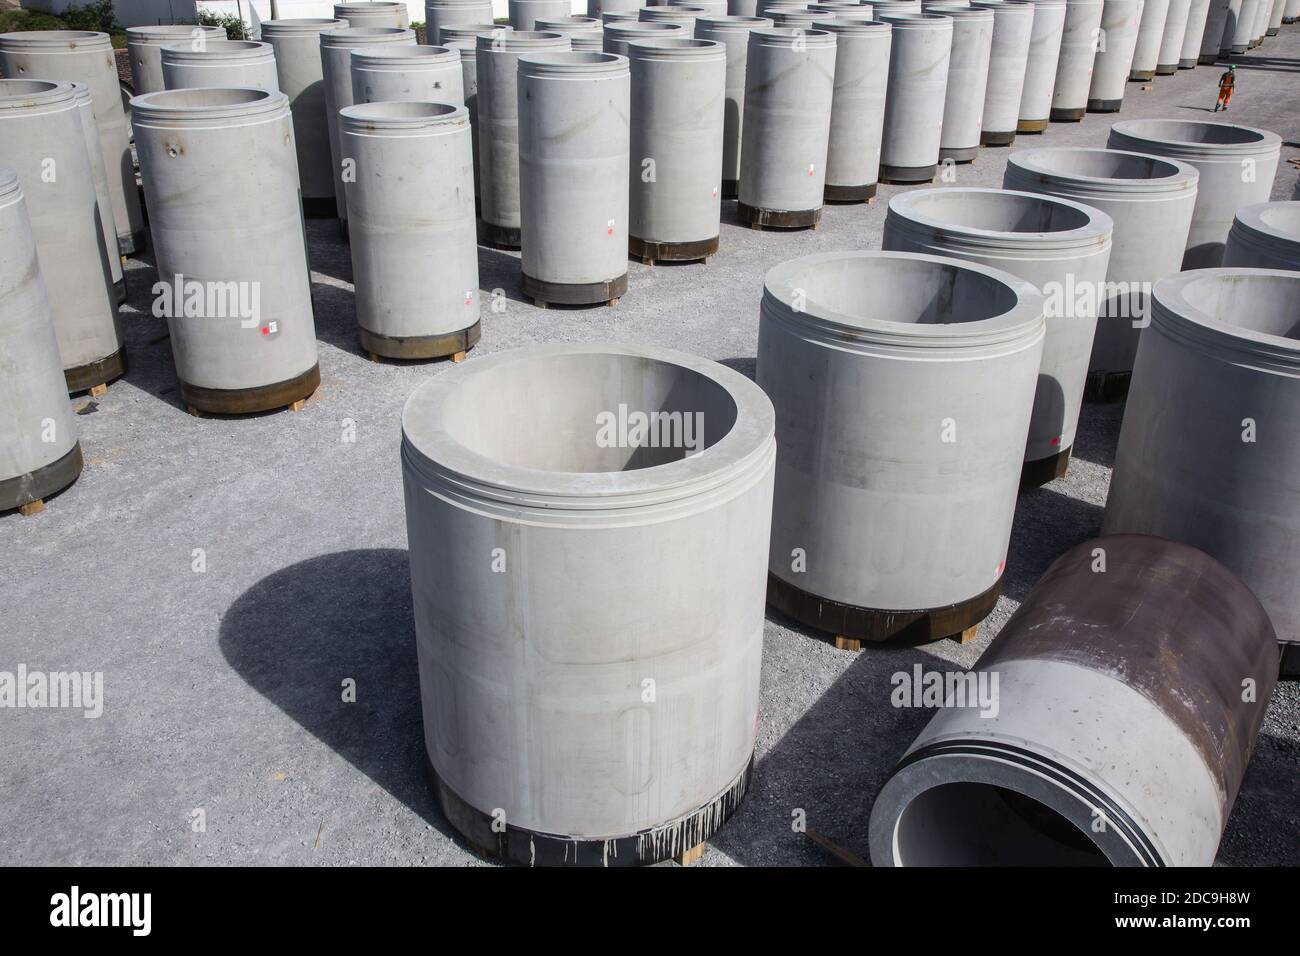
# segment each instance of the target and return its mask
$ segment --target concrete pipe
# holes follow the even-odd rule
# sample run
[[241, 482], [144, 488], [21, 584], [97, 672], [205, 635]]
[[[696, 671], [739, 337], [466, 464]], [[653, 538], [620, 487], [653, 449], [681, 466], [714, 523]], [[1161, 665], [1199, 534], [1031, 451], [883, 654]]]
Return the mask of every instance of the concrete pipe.
[[542, 32], [555, 32], [563, 34], [570, 39], [571, 49], [601, 52], [604, 48], [602, 22], [598, 19], [577, 16], [542, 19], [537, 20], [537, 31]]
[[942, 162], [966, 163], [974, 160], [979, 151], [982, 116], [989, 71], [994, 15], [992, 10], [980, 7], [955, 7], [937, 4], [927, 8], [928, 12], [949, 17], [953, 22], [953, 34], [941, 135], [939, 157]]
[[1251, 48], [1259, 46], [1263, 39], [1267, 29], [1267, 25], [1271, 11], [1271, 0], [1261, 0], [1256, 4], [1254, 21], [1251, 31]]
[[1156, 75], [1171, 75], [1177, 72], [1180, 64], [1183, 41], [1188, 28], [1191, 0], [1169, 0], [1169, 5], [1157, 58]]
[[207, 88], [248, 88], [278, 91], [278, 78], [273, 48], [266, 42], [239, 40], [212, 40], [197, 47], [187, 42], [162, 48], [160, 53], [165, 88], [170, 89]]
[[1128, 80], [1133, 81], [1148, 81], [1155, 77], [1161, 43], [1170, 5], [1170, 0], [1145, 0], [1135, 43], [1133, 60], [1131, 65]]
[[[143, 248], [145, 229], [135, 177], [127, 126], [116, 68], [116, 60], [108, 34], [82, 31], [32, 31], [0, 35], [0, 74], [12, 79], [35, 79], [84, 83], [91, 92], [112, 202], [119, 254], [131, 254]], [[30, 204], [33, 187], [26, 183]], [[47, 274], [47, 279], [53, 286], [54, 278]], [[60, 310], [55, 306], [56, 322]]]
[[331, 161], [330, 136], [327, 122], [320, 38], [323, 32], [345, 28], [347, 21], [324, 19], [287, 19], [262, 21], [262, 39], [274, 49], [278, 87], [290, 99], [304, 213], [309, 218], [337, 218], [337, 210]]
[[668, 22], [680, 24], [689, 34], [693, 33], [695, 21], [698, 17], [713, 15], [703, 7], [687, 5], [672, 6], [643, 7], [639, 12], [639, 18], [641, 22]]
[[394, 28], [405, 29], [409, 27], [409, 15], [406, 3], [387, 0], [361, 0], [361, 2], [336, 3], [333, 8], [334, 18], [346, 20], [351, 28]]
[[767, 272], [760, 316], [756, 379], [776, 405], [778, 456], [768, 580], [768, 603], [810, 627], [858, 640], [935, 639], [963, 632], [990, 613], [1000, 591], [1044, 334], [1043, 298], [1030, 283], [994, 269], [932, 256], [889, 252], [833, 252], [787, 261]]
[[1233, 124], [1199, 120], [1127, 120], [1112, 125], [1107, 147], [1139, 152], [1175, 159], [1195, 167], [1201, 176], [1182, 266], [1184, 270], [1219, 266], [1223, 248], [1236, 211], [1244, 206], [1268, 200], [1277, 169], [1282, 139], [1274, 132]]
[[572, 11], [570, 0], [509, 0], [509, 21], [514, 30], [524, 32], [538, 32], [535, 23], [538, 18], [546, 18], [565, 17], [571, 15]]
[[1032, 0], [1034, 8], [1031, 36], [1022, 91], [1017, 128], [1017, 133], [1041, 133], [1046, 129], [1049, 121], [1055, 80], [1059, 63], [1067, 8], [1066, 0]]
[[1062, 34], [1061, 50], [1053, 90], [1049, 117], [1052, 122], [1077, 122], [1082, 120], [1086, 111], [1100, 36], [1104, 4], [1103, 0], [1067, 0], [1066, 13]]
[[197, 47], [208, 41], [225, 40], [226, 36], [224, 28], [216, 26], [188, 25], [150, 25], [130, 27], [126, 29], [133, 90], [136, 95], [165, 89], [161, 61], [161, 48], [188, 42]]
[[880, 18], [891, 26], [891, 45], [880, 162], [879, 180], [890, 183], [914, 183], [931, 181], [935, 175], [939, 158], [954, 21], [950, 17], [933, 14], [911, 15], [886, 14]]
[[[189, 89], [146, 94], [130, 101], [159, 279], [154, 291], [167, 319], [182, 399], [191, 410], [219, 413], [248, 413], [290, 406], [311, 395], [320, 380], [290, 106], [284, 93], [247, 89]], [[241, 196], [239, 203], [213, 203], [211, 196]]]
[[1287, 0], [1283, 18], [1283, 23], [1290, 24], [1296, 22], [1300, 17], [1300, 0]]
[[805, 9], [793, 9], [777, 7], [768, 9], [767, 14], [773, 21], [775, 27], [779, 28], [808, 30], [813, 28], [815, 22], [819, 20], [833, 20], [834, 14], [822, 13]]
[[1283, 18], [1284, 19], [1286, 0], [1273, 0], [1267, 25], [1266, 36], [1274, 36], [1278, 35]]
[[[480, 23], [462, 23], [445, 25], [440, 29], [441, 39], [437, 45], [448, 46], [458, 41], [468, 41], [472, 46], [478, 35], [483, 34], [489, 34], [494, 30], [512, 31], [514, 27], [488, 22]], [[464, 47], [456, 47], [463, 51]]]
[[[0, 407], [5, 408], [0, 436], [0, 512], [21, 508], [26, 515], [42, 509], [44, 499], [71, 485], [81, 473], [82, 456], [67, 391], [51, 310], [38, 260], [37, 246], [16, 171], [0, 166], [0, 232], [6, 239], [0, 246], [0, 362], [6, 370], [0, 378]], [[763, 543], [758, 544], [755, 554], [763, 554]]]
[[341, 234], [346, 240], [348, 229], [345, 188], [342, 176], [344, 156], [341, 152], [338, 124], [338, 110], [354, 104], [351, 70], [351, 55], [353, 50], [385, 45], [399, 45], [412, 46], [416, 44], [416, 35], [411, 29], [392, 27], [349, 27], [321, 32], [319, 36], [319, 54], [322, 66], [325, 117], [330, 147], [334, 195]]
[[728, 7], [727, 0], [668, 0], [668, 6], [693, 6], [705, 11], [701, 16], [719, 17], [728, 15]]
[[1210, 0], [1204, 32], [1202, 36], [1198, 64], [1205, 65], [1213, 64], [1218, 60], [1232, 0]]
[[474, 202], [476, 217], [476, 223], [481, 220], [480, 162], [479, 127], [477, 115], [477, 50], [475, 38], [447, 41], [447, 47], [459, 51], [462, 74], [462, 84], [465, 96], [465, 104], [470, 122], [472, 155], [472, 176], [474, 187]]
[[873, 15], [878, 19], [885, 15], [921, 15], [924, 11], [920, 0], [874, 0], [871, 4]]
[[892, 28], [886, 23], [873, 22], [868, 18], [848, 15], [841, 19], [816, 21], [815, 29], [831, 33], [836, 41], [835, 71], [825, 176], [824, 199], [828, 202], [865, 202], [877, 194]]
[[385, 102], [422, 102], [464, 106], [464, 87], [459, 51], [439, 46], [397, 46], [389, 45], [371, 49], [363, 48], [352, 52], [351, 61], [354, 104]]
[[73, 83], [41, 80], [0, 80], [0, 165], [15, 170], [23, 190], [47, 291], [68, 391], [79, 392], [110, 382], [126, 372], [126, 360], [109, 263], [110, 254], [105, 246], [82, 118]]
[[1258, 9], [1258, 0], [1229, 0], [1223, 35], [1220, 42], [1220, 56], [1245, 53], [1252, 43], [1254, 22]]
[[600, 52], [531, 52], [518, 58], [518, 99], [530, 105], [518, 115], [521, 260], [524, 292], [538, 304], [588, 305], [602, 303], [614, 305], [627, 288], [630, 154], [630, 77], [627, 57]]
[[823, 30], [800, 31], [775, 28], [750, 31], [747, 56], [737, 216], [753, 228], [816, 228], [821, 220], [834, 88], [836, 35]]
[[[462, 364], [422, 384], [403, 410], [402, 462], [426, 748], [436, 797], [445, 816], [473, 845], [498, 858], [526, 865], [642, 866], [683, 853], [716, 833], [740, 803], [750, 778], [758, 713], [763, 626], [763, 560], [770, 523], [775, 446], [772, 404], [748, 378], [715, 362], [659, 347], [612, 344], [549, 344], [500, 353]], [[524, 57], [521, 71], [544, 55]], [[649, 419], [652, 436], [634, 422]], [[549, 60], [588, 54], [545, 54]]]
[[863, 4], [850, 0], [835, 0], [835, 2], [819, 3], [807, 3], [806, 9], [820, 13], [825, 13], [837, 15], [841, 13], [850, 13], [869, 18], [873, 16], [873, 10], [871, 4]]
[[1226, 243], [1223, 259], [1223, 267], [1279, 269], [1300, 272], [1300, 201], [1279, 201], [1254, 204], [1238, 209]]
[[519, 136], [520, 112], [518, 106], [517, 62], [526, 53], [571, 50], [571, 40], [561, 33], [514, 30], [476, 36], [478, 77], [479, 161], [480, 207], [479, 240], [485, 244], [506, 249], [520, 249], [521, 236]]
[[[472, 150], [468, 112], [463, 106], [436, 102], [360, 102], [340, 112], [340, 131], [346, 153], [356, 160], [356, 178], [347, 182], [356, 309], [360, 343], [369, 354], [400, 359], [420, 359], [462, 355], [480, 339], [480, 306], [475, 219], [472, 188]], [[390, 184], [401, 181], [403, 188], [394, 191]]]
[[1035, 4], [1018, 0], [976, 0], [971, 7], [993, 10], [994, 22], [988, 79], [981, 119], [981, 146], [1008, 146], [1015, 140], [1035, 15]]
[[587, 0], [586, 16], [608, 22], [604, 18], [608, 16], [619, 17], [626, 17], [630, 15], [630, 19], [636, 19], [642, 5], [641, 0]]
[[[989, 647], [904, 755], [875, 800], [868, 828], [873, 866], [1208, 866], [1212, 863], [1275, 684], [1276, 653], [1268, 620], [1247, 587], [1201, 550], [1136, 534], [1095, 538], [1074, 547], [1051, 566]], [[1247, 680], [1255, 693], [1242, 693]]]
[[1264, 605], [1290, 660], [1300, 654], [1300, 591], [1294, 586], [1300, 571], [1300, 518], [1293, 504], [1300, 492], [1300, 451], [1292, 438], [1300, 404], [1300, 347], [1295, 320], [1300, 278], [1295, 272], [1234, 267], [1191, 271], [1162, 280], [1154, 289], [1153, 322], [1143, 337], [1126, 408], [1103, 525], [1107, 533], [1130, 532], [1157, 535], [1200, 547], [1238, 575]]
[[649, 265], [662, 261], [709, 261], [718, 248], [720, 229], [722, 155], [726, 98], [726, 47], [716, 41], [683, 37], [640, 41], [629, 44], [629, 69], [631, 74], [629, 252]]
[[637, 6], [628, 10], [611, 11], [607, 10], [601, 13], [600, 17], [603, 25], [615, 23], [634, 22], [639, 22], [639, 13], [640, 7], [639, 0], [636, 0]]
[[602, 33], [603, 52], [625, 56], [629, 53], [628, 47], [630, 43], [643, 40], [664, 38], [672, 36], [685, 38], [691, 36], [691, 32], [682, 22], [655, 21], [651, 22], [632, 21], [628, 22], [611, 22], [606, 24]]
[[1099, 36], [1105, 40], [1096, 52], [1086, 108], [1088, 112], [1101, 113], [1118, 112], [1121, 108], [1128, 76], [1132, 65], [1144, 0], [1104, 0], [1103, 12]]
[[1212, 0], [1190, 0], [1187, 23], [1179, 49], [1178, 69], [1194, 69], [1198, 62], [1210, 12]]
[[126, 300], [126, 287], [121, 258], [118, 252], [107, 174], [104, 162], [97, 128], [94, 118], [93, 100], [88, 87], [83, 84], [74, 82], [73, 87], [91, 171], [97, 210], [97, 218], [102, 242], [103, 260], [107, 267], [114, 294], [114, 301], [119, 305]]
[[[726, 76], [721, 187], [721, 198], [729, 200], [738, 196], [746, 66], [750, 31], [754, 29], [770, 28], [774, 25], [770, 19], [750, 16], [728, 16], [724, 17], [698, 17], [695, 24], [695, 38], [717, 41], [725, 46], [726, 54]], [[607, 41], [606, 52], [620, 52], [611, 49]], [[834, 125], [835, 115], [833, 110], [831, 120]]]
[[440, 45], [444, 42], [458, 37], [449, 36], [443, 32], [445, 27], [481, 24], [488, 24], [485, 30], [491, 29], [494, 19], [492, 0], [424, 0], [426, 45]]

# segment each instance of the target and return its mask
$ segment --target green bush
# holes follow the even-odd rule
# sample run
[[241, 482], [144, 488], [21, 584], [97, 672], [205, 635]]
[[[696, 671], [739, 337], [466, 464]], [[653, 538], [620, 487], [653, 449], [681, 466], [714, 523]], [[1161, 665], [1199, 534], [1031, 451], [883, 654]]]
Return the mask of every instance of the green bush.
[[201, 10], [198, 14], [197, 24], [208, 26], [216, 26], [224, 29], [228, 39], [237, 40], [248, 39], [248, 27], [241, 18], [233, 14], [226, 14], [218, 15], [211, 12]]

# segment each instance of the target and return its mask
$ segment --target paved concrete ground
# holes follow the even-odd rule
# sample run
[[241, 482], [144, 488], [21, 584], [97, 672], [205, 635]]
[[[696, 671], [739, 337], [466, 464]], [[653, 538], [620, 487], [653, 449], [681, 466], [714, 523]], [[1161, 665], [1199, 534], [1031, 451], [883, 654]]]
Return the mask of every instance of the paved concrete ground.
[[[411, 389], [447, 364], [374, 365], [359, 354], [354, 334], [348, 254], [330, 222], [310, 223], [322, 386], [303, 411], [236, 419], [195, 419], [180, 408], [164, 322], [149, 315], [150, 264], [130, 262], [131, 300], [124, 317], [132, 372], [98, 400], [75, 399], [87, 463], [83, 477], [37, 517], [0, 516], [0, 669], [104, 671], [106, 707], [100, 720], [65, 711], [0, 711], [0, 861], [13, 863], [190, 864], [474, 863], [478, 860], [454, 840], [425, 788], [398, 452], [400, 408]], [[867, 856], [866, 822], [874, 793], [929, 715], [887, 706], [890, 674], [913, 666], [971, 665], [1046, 566], [1066, 548], [1098, 532], [1122, 406], [1086, 406], [1070, 475], [1021, 498], [1003, 597], [974, 645], [939, 644], [842, 652], [773, 613], [766, 625], [759, 751], [753, 789], [739, 813], [712, 842], [705, 864], [826, 864], [832, 859], [791, 828], [792, 811], [803, 808], [810, 826], [859, 856]], [[517, 256], [481, 250], [482, 286], [509, 296], [504, 314], [485, 313], [481, 354], [543, 341], [617, 339], [654, 343], [700, 353], [753, 375], [762, 275], [776, 262], [816, 251], [878, 247], [886, 204], [828, 208], [821, 231], [771, 235], [739, 228], [727, 203], [720, 254], [711, 266], [631, 267], [630, 290], [617, 309], [539, 311], [522, 301]], [[1300, 864], [1300, 685], [1278, 688], [1219, 856], [1227, 864]], [[1242, 64], [1231, 120], [1272, 128], [1287, 140], [1282, 159], [1299, 156], [1300, 27], [1286, 28]], [[1204, 67], [1157, 79], [1149, 93], [1130, 83], [1121, 117], [1208, 116], [1220, 68]], [[1022, 141], [1032, 145], [1103, 145], [1113, 117], [1093, 116]], [[959, 185], [999, 185], [1007, 151], [991, 149], [957, 173]], [[1289, 198], [1297, 170], [1283, 164], [1273, 197]], [[357, 703], [341, 703], [341, 682], [357, 681]], [[195, 808], [205, 812], [206, 833], [190, 827]], [[206, 553], [206, 572], [192, 570], [193, 550]], [[355, 423], [356, 442], [342, 441], [348, 422]]]

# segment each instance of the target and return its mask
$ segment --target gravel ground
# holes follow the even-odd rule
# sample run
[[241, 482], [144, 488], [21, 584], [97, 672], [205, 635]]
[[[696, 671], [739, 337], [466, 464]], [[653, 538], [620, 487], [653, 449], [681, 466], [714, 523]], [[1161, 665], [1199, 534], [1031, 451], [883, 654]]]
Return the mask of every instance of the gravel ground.
[[[425, 786], [398, 450], [400, 406], [412, 388], [448, 364], [376, 365], [361, 355], [355, 340], [349, 255], [331, 222], [309, 222], [322, 384], [304, 410], [235, 419], [192, 418], [179, 404], [165, 325], [148, 312], [153, 270], [148, 259], [129, 262], [130, 301], [124, 316], [131, 372], [99, 399], [74, 398], [87, 463], [83, 477], [36, 518], [1, 515], [0, 669], [104, 671], [106, 710], [97, 721], [69, 711], [4, 710], [0, 720], [0, 860], [25, 864], [471, 864], [481, 862], [453, 838]], [[820, 637], [770, 612], [765, 631], [761, 724], [753, 789], [738, 813], [712, 842], [703, 864], [828, 864], [834, 859], [791, 828], [792, 812], [801, 807], [811, 828], [863, 858], [871, 799], [929, 715], [886, 705], [890, 674], [914, 664], [970, 666], [1054, 557], [1098, 532], [1123, 406], [1087, 405], [1069, 476], [1020, 498], [1003, 596], [974, 643], [837, 651]], [[819, 232], [760, 233], [736, 226], [734, 203], [725, 204], [721, 251], [710, 266], [630, 267], [630, 289], [617, 309], [538, 310], [523, 301], [516, 255], [481, 249], [482, 288], [508, 296], [504, 314], [485, 313], [483, 341], [473, 356], [538, 342], [616, 339], [665, 345], [705, 355], [753, 375], [762, 275], [779, 261], [822, 250], [878, 248], [887, 199], [901, 187], [886, 187], [870, 206], [830, 207]], [[1218, 857], [1226, 865], [1300, 864], [1300, 684], [1279, 685]], [[1288, 27], [1239, 65], [1238, 91], [1228, 118], [1281, 132], [1284, 160], [1296, 156], [1300, 27]], [[1121, 117], [1208, 117], [1220, 68], [1204, 67], [1157, 79], [1149, 91], [1130, 83]], [[1104, 145], [1111, 117], [1090, 115], [1080, 124], [1055, 124], [1023, 145]], [[1007, 150], [986, 149], [974, 165], [958, 167], [956, 185], [1000, 185]], [[1273, 198], [1289, 198], [1296, 171], [1283, 162]], [[357, 703], [341, 704], [341, 681], [357, 681]], [[193, 550], [206, 554], [206, 572], [192, 570]], [[348, 422], [355, 423], [355, 442], [342, 441]], [[202, 808], [207, 830], [190, 825]]]

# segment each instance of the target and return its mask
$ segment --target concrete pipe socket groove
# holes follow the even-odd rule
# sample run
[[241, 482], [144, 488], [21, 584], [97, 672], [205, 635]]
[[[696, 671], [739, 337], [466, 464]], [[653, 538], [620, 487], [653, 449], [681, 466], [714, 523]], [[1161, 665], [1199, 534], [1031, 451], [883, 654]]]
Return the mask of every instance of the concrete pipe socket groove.
[[553, 18], [571, 15], [572, 11], [570, 0], [509, 0], [508, 9], [510, 25], [518, 32], [537, 32], [536, 22], [538, 18]]
[[[1276, 682], [1277, 650], [1265, 612], [1244, 584], [1205, 553], [1179, 543], [1134, 534], [1098, 538], [1074, 547], [1051, 566], [981, 658], [965, 687], [985, 688], [979, 695], [955, 690], [904, 756], [874, 802], [869, 827], [872, 862], [878, 866], [1210, 866]], [[1087, 733], [1080, 733], [1080, 714], [1090, 715]], [[1253, 681], [1254, 695], [1242, 693], [1246, 681]]]
[[446, 25], [441, 28], [439, 45], [445, 45], [458, 41], [469, 41], [472, 45], [479, 34], [489, 34], [495, 30], [502, 30], [509, 31], [515, 29], [507, 24], [496, 24], [489, 21], [481, 23], [457, 23], [453, 25]]
[[880, 161], [879, 179], [884, 182], [908, 184], [933, 181], [939, 160], [953, 31], [953, 20], [940, 14], [879, 14], [891, 28], [891, 43]]
[[1155, 73], [1159, 75], [1174, 75], [1183, 61], [1183, 43], [1189, 27], [1189, 18], [1192, 12], [1192, 0], [1170, 0], [1168, 11], [1161, 38]]
[[665, 349], [617, 344], [555, 344], [499, 353], [457, 366], [416, 389], [403, 411], [402, 460], [426, 746], [440, 803], [452, 823], [480, 850], [517, 863], [644, 865], [687, 851], [720, 828], [743, 796], [754, 747], [764, 618], [763, 595], [776, 447], [772, 406], [760, 389], [741, 374], [701, 358]]
[[767, 273], [759, 327], [758, 380], [776, 406], [779, 455], [769, 572], [769, 603], [808, 626], [862, 640], [943, 638], [972, 627], [991, 610], [1003, 573], [1044, 336], [1043, 297], [1033, 285], [1006, 272], [936, 256], [887, 252], [843, 252], [810, 256], [780, 264]]
[[[698, 17], [695, 26], [695, 38], [718, 41], [726, 47], [726, 76], [721, 199], [737, 199], [740, 170], [741, 131], [744, 108], [744, 94], [749, 32], [757, 28], [770, 28], [774, 25], [770, 19], [751, 16]], [[611, 48], [607, 43], [606, 52], [627, 52]], [[606, 36], [612, 27], [607, 25]], [[832, 124], [836, 120], [832, 112]]]
[[487, 32], [495, 27], [492, 0], [426, 0], [424, 5], [426, 38], [425, 42], [430, 45], [442, 45], [451, 40], [473, 35], [450, 32], [458, 28], [463, 29], [468, 25], [480, 25], [480, 32]]
[[1224, 267], [1235, 267], [1280, 269], [1300, 272], [1300, 202], [1280, 201], [1255, 204], [1238, 209], [1226, 243], [1223, 263]]
[[1118, 112], [1121, 108], [1129, 73], [1132, 65], [1144, 0], [1104, 0], [1100, 29], [1105, 39], [1104, 48], [1096, 52], [1086, 106], [1088, 112]]
[[877, 195], [891, 36], [890, 25], [872, 21], [869, 15], [846, 14], [842, 19], [817, 19], [814, 28], [834, 35], [836, 44], [835, 71], [825, 176], [824, 198], [827, 203], [865, 202]]
[[419, 45], [389, 45], [373, 49], [358, 49], [351, 54], [351, 73], [354, 105], [383, 102], [411, 101], [463, 107], [465, 103], [464, 83], [459, 51], [441, 46]]
[[199, 44], [226, 39], [224, 28], [216, 26], [186, 25], [129, 26], [126, 31], [134, 95], [165, 90], [161, 61], [162, 47], [185, 43]]
[[607, 24], [602, 32], [603, 52], [627, 56], [629, 43], [643, 40], [672, 37], [687, 38], [691, 36], [691, 32], [684, 23], [672, 21], [632, 21]]
[[186, 42], [161, 48], [160, 59], [165, 89], [210, 88], [251, 88], [274, 91], [279, 90], [274, 51], [269, 43], [243, 40], [215, 40], [197, 44]]
[[405, 29], [409, 27], [409, 15], [406, 3], [393, 0], [366, 0], [366, 2], [357, 2], [335, 3], [333, 9], [334, 18], [346, 20], [351, 28], [394, 28]]

